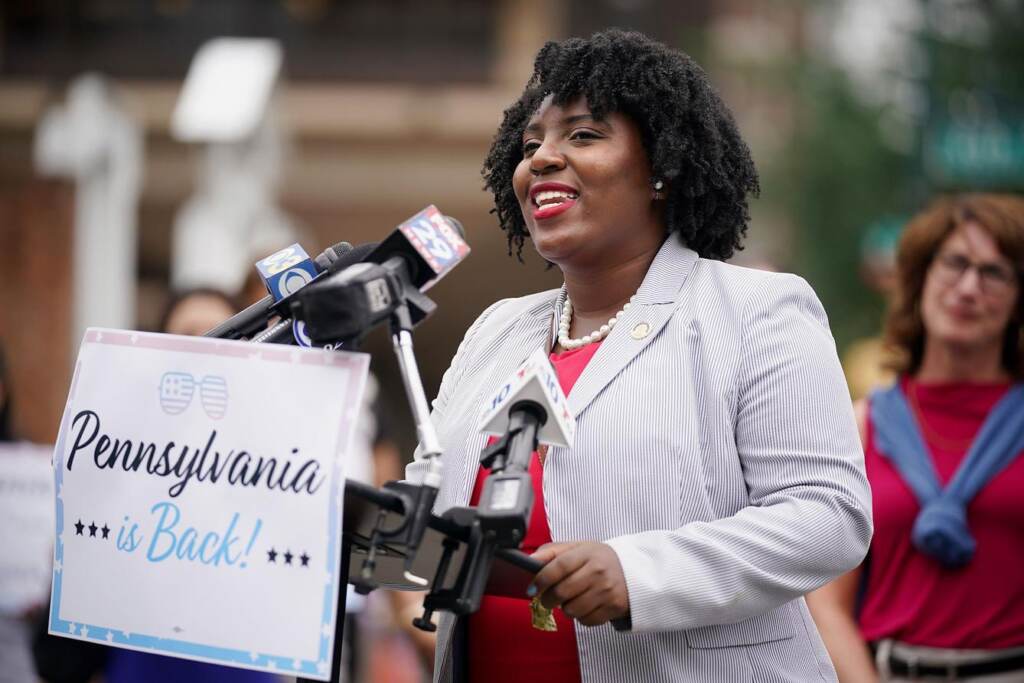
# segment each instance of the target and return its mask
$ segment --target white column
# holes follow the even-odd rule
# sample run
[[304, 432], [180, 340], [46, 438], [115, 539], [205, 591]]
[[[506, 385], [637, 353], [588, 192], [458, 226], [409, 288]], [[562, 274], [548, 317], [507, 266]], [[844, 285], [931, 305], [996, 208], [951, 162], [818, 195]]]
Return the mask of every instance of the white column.
[[73, 245], [53, 245], [54, 249], [73, 249], [73, 295], [72, 348], [76, 348], [86, 328], [92, 326], [132, 328], [136, 320], [137, 210], [142, 174], [143, 140], [139, 127], [118, 107], [107, 82], [96, 74], [86, 74], [75, 79], [70, 86], [65, 104], [54, 106], [44, 114], [37, 130], [34, 153], [36, 168], [41, 174], [68, 177], [75, 181], [75, 211]]

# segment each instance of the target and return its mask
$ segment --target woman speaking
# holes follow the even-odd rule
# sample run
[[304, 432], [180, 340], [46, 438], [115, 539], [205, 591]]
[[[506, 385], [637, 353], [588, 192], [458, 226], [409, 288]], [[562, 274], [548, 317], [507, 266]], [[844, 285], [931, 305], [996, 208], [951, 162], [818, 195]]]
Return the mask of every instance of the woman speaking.
[[[491, 305], [470, 328], [441, 384], [433, 415], [445, 453], [439, 508], [475, 503], [483, 479], [478, 457], [488, 438], [479, 431], [485, 400], [537, 347], [548, 351], [578, 425], [573, 448], [540, 449], [531, 466], [537, 502], [523, 548], [547, 564], [533, 580], [538, 602], [555, 610], [555, 632], [531, 627], [531, 601], [492, 597], [468, 619], [441, 618], [434, 678], [445, 681], [783, 681], [835, 680], [834, 671], [801, 596], [860, 563], [871, 536], [869, 496], [852, 408], [823, 310], [809, 286], [798, 277], [749, 270], [721, 263], [739, 247], [748, 221], [747, 196], [758, 191], [757, 171], [727, 109], [693, 60], [639, 34], [614, 30], [545, 46], [537, 56], [534, 73], [518, 101], [507, 110], [482, 171], [511, 250], [521, 250], [527, 237], [541, 256], [562, 271], [564, 287]], [[408, 478], [418, 481], [423, 466], [413, 462]]]

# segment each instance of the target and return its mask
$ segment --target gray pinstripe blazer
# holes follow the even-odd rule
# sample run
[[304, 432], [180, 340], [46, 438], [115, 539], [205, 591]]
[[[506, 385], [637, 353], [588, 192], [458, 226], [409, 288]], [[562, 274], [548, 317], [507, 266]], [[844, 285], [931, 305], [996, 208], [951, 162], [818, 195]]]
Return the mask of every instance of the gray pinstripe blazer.
[[[866, 553], [872, 531], [869, 490], [851, 404], [824, 311], [810, 287], [797, 276], [762, 272], [702, 259], [670, 235], [653, 262], [633, 303], [582, 373], [567, 400], [578, 424], [574, 448], [552, 448], [545, 463], [544, 492], [546, 513], [554, 541], [603, 539], [616, 551], [626, 576], [633, 632], [617, 633], [610, 626], [576, 627], [583, 681], [608, 683], [666, 681], [835, 681], [834, 670], [801, 596], [857, 565]], [[495, 303], [470, 327], [443, 381], [432, 413], [444, 448], [444, 479], [437, 510], [468, 503], [485, 437], [479, 430], [485, 398], [537, 347], [552, 348], [565, 289]], [[435, 680], [452, 680], [452, 617], [443, 615], [439, 629]], [[650, 334], [638, 340], [629, 333], [641, 321], [651, 326]], [[407, 474], [414, 482], [422, 477], [421, 462], [412, 463]]]

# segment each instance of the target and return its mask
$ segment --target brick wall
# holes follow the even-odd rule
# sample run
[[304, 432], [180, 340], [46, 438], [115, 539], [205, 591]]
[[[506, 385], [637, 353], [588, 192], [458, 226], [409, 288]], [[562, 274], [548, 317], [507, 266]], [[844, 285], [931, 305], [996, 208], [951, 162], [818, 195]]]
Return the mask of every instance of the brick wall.
[[0, 185], [0, 338], [9, 366], [13, 409], [13, 428], [19, 437], [40, 443], [52, 443], [56, 436], [69, 385], [72, 359], [72, 345], [70, 339], [72, 262], [71, 241], [73, 232], [74, 190], [69, 184], [57, 181], [27, 180], [20, 183]]

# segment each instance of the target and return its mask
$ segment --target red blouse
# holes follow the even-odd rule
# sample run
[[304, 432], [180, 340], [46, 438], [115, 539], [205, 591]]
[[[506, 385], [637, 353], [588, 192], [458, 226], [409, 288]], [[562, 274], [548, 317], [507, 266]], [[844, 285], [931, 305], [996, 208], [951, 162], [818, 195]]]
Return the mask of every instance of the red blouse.
[[[965, 568], [949, 570], [914, 548], [909, 537], [919, 508], [917, 500], [888, 459], [874, 449], [872, 424], [868, 423], [865, 464], [873, 495], [874, 532], [867, 569], [867, 596], [860, 613], [860, 626], [866, 641], [890, 638], [921, 646], [978, 649], [997, 649], [1024, 646], [1024, 570], [1020, 567], [1024, 552], [1024, 458], [1019, 455], [1008, 467], [994, 477], [967, 506], [968, 525], [978, 545], [974, 557]], [[905, 378], [901, 382], [918, 422], [942, 485], [949, 482], [991, 408], [1007, 392], [1009, 384], [948, 383], [923, 385]]]
[[[558, 629], [553, 633], [532, 628], [529, 600], [485, 595], [478, 611], [469, 617], [468, 632], [468, 680], [492, 683], [568, 683], [581, 680], [580, 668], [573, 621], [557, 609], [553, 612]], [[521, 550], [530, 553], [552, 540], [545, 510], [542, 485], [543, 469], [535, 451], [530, 466], [535, 501], [532, 514]], [[600, 344], [590, 344], [580, 348], [549, 356], [563, 390], [567, 396]], [[470, 504], [478, 504], [487, 471], [482, 466], [478, 473]]]

